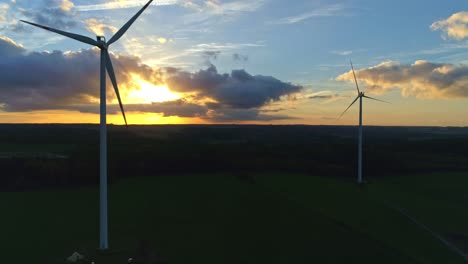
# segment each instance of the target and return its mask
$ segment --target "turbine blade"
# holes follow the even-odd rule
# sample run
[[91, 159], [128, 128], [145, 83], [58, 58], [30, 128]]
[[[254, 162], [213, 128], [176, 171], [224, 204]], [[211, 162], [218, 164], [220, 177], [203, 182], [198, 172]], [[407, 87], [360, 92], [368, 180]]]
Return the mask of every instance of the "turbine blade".
[[354, 69], [351, 59], [350, 62], [354, 78], [356, 86], [358, 93], [360, 93], [360, 91], [357, 80]]
[[341, 118], [349, 109], [359, 98], [359, 96], [357, 96], [354, 100], [348, 107], [337, 119], [337, 120]]
[[128, 126], [127, 122], [126, 117], [121, 99], [119, 92], [116, 78], [111, 60], [111, 59], [107, 50], [106, 50], [105, 54], [106, 58], [106, 68], [114, 88], [119, 104], [126, 126]]
[[137, 13], [113, 36], [112, 37], [108, 42], [108, 45], [110, 45], [116, 41], [121, 38], [134, 22], [152, 2], [154, 0], [151, 0]]
[[44, 26], [34, 23], [23, 20], [20, 20], [21, 22], [29, 24], [55, 33], [68, 37], [87, 44], [95, 46], [98, 46], [98, 42], [91, 38], [84, 36], [59, 30]]
[[391, 104], [391, 103], [386, 101], [374, 98], [364, 95], [363, 97], [374, 100], [382, 102]]

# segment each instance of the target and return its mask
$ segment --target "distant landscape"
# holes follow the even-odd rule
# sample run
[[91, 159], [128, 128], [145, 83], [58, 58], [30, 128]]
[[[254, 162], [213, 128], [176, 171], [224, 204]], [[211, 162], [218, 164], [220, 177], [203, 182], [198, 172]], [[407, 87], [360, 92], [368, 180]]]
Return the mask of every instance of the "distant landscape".
[[[109, 176], [111, 182], [124, 178], [130, 178], [136, 175], [147, 176], [188, 173], [235, 173], [247, 177], [252, 173], [286, 172], [337, 177], [352, 181], [356, 178], [357, 147], [356, 140], [357, 128], [342, 126], [300, 126], [210, 125], [158, 125], [154, 126], [109, 126]], [[99, 149], [99, 131], [97, 125], [22, 125], [6, 124], [0, 126], [0, 164], [4, 172], [0, 185], [2, 190], [25, 190], [56, 187], [94, 185], [98, 183]], [[366, 180], [399, 174], [468, 171], [468, 128], [458, 127], [372, 127], [364, 127], [363, 169]]]

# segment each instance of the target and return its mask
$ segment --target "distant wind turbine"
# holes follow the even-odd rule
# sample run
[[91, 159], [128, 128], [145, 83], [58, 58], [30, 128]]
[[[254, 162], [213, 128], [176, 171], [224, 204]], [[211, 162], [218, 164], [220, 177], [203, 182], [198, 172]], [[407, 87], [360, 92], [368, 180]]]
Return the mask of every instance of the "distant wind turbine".
[[121, 101], [116, 78], [112, 64], [108, 51], [108, 47], [122, 37], [125, 33], [146, 8], [154, 1], [151, 0], [137, 13], [106, 43], [106, 40], [104, 36], [97, 36], [97, 40], [84, 36], [55, 29], [30, 22], [22, 20], [20, 21], [67, 37], [91, 45], [98, 47], [101, 51], [100, 66], [100, 249], [105, 250], [109, 248], [108, 237], [108, 219], [107, 196], [107, 138], [106, 115], [106, 68], [113, 85], [126, 126], [127, 122], [123, 106]]
[[338, 118], [338, 119], [342, 117], [353, 104], [359, 99], [359, 122], [358, 143], [358, 176], [357, 181], [360, 185], [362, 182], [362, 98], [366, 98], [386, 103], [388, 103], [388, 102], [367, 96], [366, 97], [365, 93], [360, 91], [357, 80], [352, 62], [353, 61], [350, 61], [351, 67], [353, 74], [358, 94], [356, 98], [354, 100]]

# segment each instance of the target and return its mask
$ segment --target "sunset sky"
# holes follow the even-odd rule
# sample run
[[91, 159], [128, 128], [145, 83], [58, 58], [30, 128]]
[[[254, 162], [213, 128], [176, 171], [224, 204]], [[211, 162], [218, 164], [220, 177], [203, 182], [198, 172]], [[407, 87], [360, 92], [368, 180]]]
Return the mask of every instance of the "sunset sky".
[[[110, 48], [129, 124], [245, 123], [280, 124], [352, 125], [358, 122], [357, 104], [340, 119], [335, 120], [357, 95], [348, 61], [353, 61], [359, 83], [366, 94], [393, 103], [387, 104], [368, 100], [364, 102], [364, 123], [369, 125], [454, 126], [468, 126], [468, 1], [416, 0], [406, 1], [344, 0], [320, 1], [314, 0], [155, 0], [121, 39]], [[99, 123], [99, 51], [87, 45], [20, 22], [20, 18], [47, 26], [92, 37], [103, 34], [108, 39], [148, 1], [142, 0], [0, 0], [0, 123]], [[123, 124], [114, 92], [108, 80], [108, 123]]]

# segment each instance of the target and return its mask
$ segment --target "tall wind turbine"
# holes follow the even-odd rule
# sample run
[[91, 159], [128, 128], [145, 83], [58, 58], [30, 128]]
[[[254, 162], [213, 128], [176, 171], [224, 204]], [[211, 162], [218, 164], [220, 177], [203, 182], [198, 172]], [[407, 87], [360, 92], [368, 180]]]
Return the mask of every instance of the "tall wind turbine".
[[359, 115], [358, 148], [358, 176], [357, 181], [360, 185], [362, 182], [362, 99], [365, 98], [382, 102], [388, 103], [388, 102], [367, 96], [365, 93], [360, 91], [357, 80], [352, 62], [353, 61], [350, 61], [351, 67], [353, 74], [358, 94], [357, 96], [354, 100], [348, 107], [339, 117], [338, 119], [342, 117], [353, 104], [359, 99]]
[[30, 22], [22, 20], [20, 21], [70, 38], [84, 43], [98, 47], [101, 51], [100, 62], [100, 249], [105, 250], [109, 248], [108, 239], [108, 218], [107, 195], [107, 138], [106, 115], [106, 68], [114, 88], [125, 123], [127, 126], [127, 122], [123, 106], [121, 101], [116, 78], [110, 57], [108, 51], [110, 45], [120, 39], [135, 21], [151, 3], [154, 0], [151, 0], [145, 5], [107, 42], [104, 36], [97, 36], [97, 40], [84, 36], [55, 29]]

